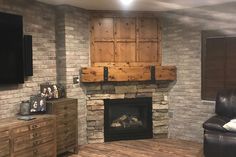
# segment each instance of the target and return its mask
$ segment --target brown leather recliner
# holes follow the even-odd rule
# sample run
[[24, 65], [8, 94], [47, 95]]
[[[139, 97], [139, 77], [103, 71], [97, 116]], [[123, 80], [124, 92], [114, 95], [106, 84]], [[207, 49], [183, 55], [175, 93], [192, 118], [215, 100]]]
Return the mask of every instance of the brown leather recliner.
[[204, 131], [204, 153], [205, 157], [236, 157], [236, 132], [232, 132], [228, 131], [224, 128], [223, 129], [223, 125], [230, 121], [231, 119], [236, 118], [236, 90], [231, 89], [233, 90], [223, 90], [219, 92], [218, 93], [216, 97], [215, 111], [216, 115], [207, 120], [203, 125]]

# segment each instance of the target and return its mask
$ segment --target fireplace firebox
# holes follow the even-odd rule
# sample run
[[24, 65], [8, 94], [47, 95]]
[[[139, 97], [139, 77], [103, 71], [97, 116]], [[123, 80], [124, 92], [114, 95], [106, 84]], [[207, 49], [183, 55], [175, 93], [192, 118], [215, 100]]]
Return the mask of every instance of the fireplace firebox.
[[152, 122], [152, 98], [135, 98], [133, 99], [110, 99], [104, 100], [105, 109], [104, 114], [104, 134], [105, 142], [111, 141], [122, 140], [144, 139], [153, 137]]

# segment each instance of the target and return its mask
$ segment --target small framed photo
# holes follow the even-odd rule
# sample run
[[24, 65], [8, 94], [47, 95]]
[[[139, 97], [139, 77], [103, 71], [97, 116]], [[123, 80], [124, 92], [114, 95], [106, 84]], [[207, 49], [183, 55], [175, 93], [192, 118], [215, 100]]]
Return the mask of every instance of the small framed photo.
[[40, 92], [41, 97], [43, 97], [47, 100], [56, 99], [65, 97], [65, 89], [63, 85], [59, 84], [53, 84], [43, 83], [45, 84], [41, 84], [40, 87]]
[[49, 85], [43, 84], [44, 85], [40, 85], [41, 98], [42, 97], [43, 97], [47, 99], [47, 100], [54, 99], [55, 98], [54, 89], [55, 91], [54, 87], [55, 88], [53, 85]]
[[37, 95], [38, 96], [31, 96], [30, 99], [30, 113], [35, 113], [46, 112], [46, 102], [45, 98], [42, 97]]

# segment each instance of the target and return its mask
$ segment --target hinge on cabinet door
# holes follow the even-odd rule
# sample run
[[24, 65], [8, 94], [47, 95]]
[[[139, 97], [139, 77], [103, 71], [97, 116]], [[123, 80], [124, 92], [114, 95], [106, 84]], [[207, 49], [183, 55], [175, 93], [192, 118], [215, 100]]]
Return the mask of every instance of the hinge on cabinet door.
[[108, 67], [104, 67], [104, 80], [105, 82], [108, 81]]
[[153, 83], [156, 81], [155, 76], [155, 66], [151, 66], [150, 68], [151, 76], [151, 82], [153, 82]]

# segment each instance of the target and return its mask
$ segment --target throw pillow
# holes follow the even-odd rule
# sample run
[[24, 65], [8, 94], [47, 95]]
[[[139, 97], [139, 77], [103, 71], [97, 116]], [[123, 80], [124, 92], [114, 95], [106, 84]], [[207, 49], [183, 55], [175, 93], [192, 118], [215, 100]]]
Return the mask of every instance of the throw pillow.
[[230, 131], [235, 132], [236, 132], [236, 122], [235, 121], [231, 121], [227, 123], [223, 126], [226, 130]]

